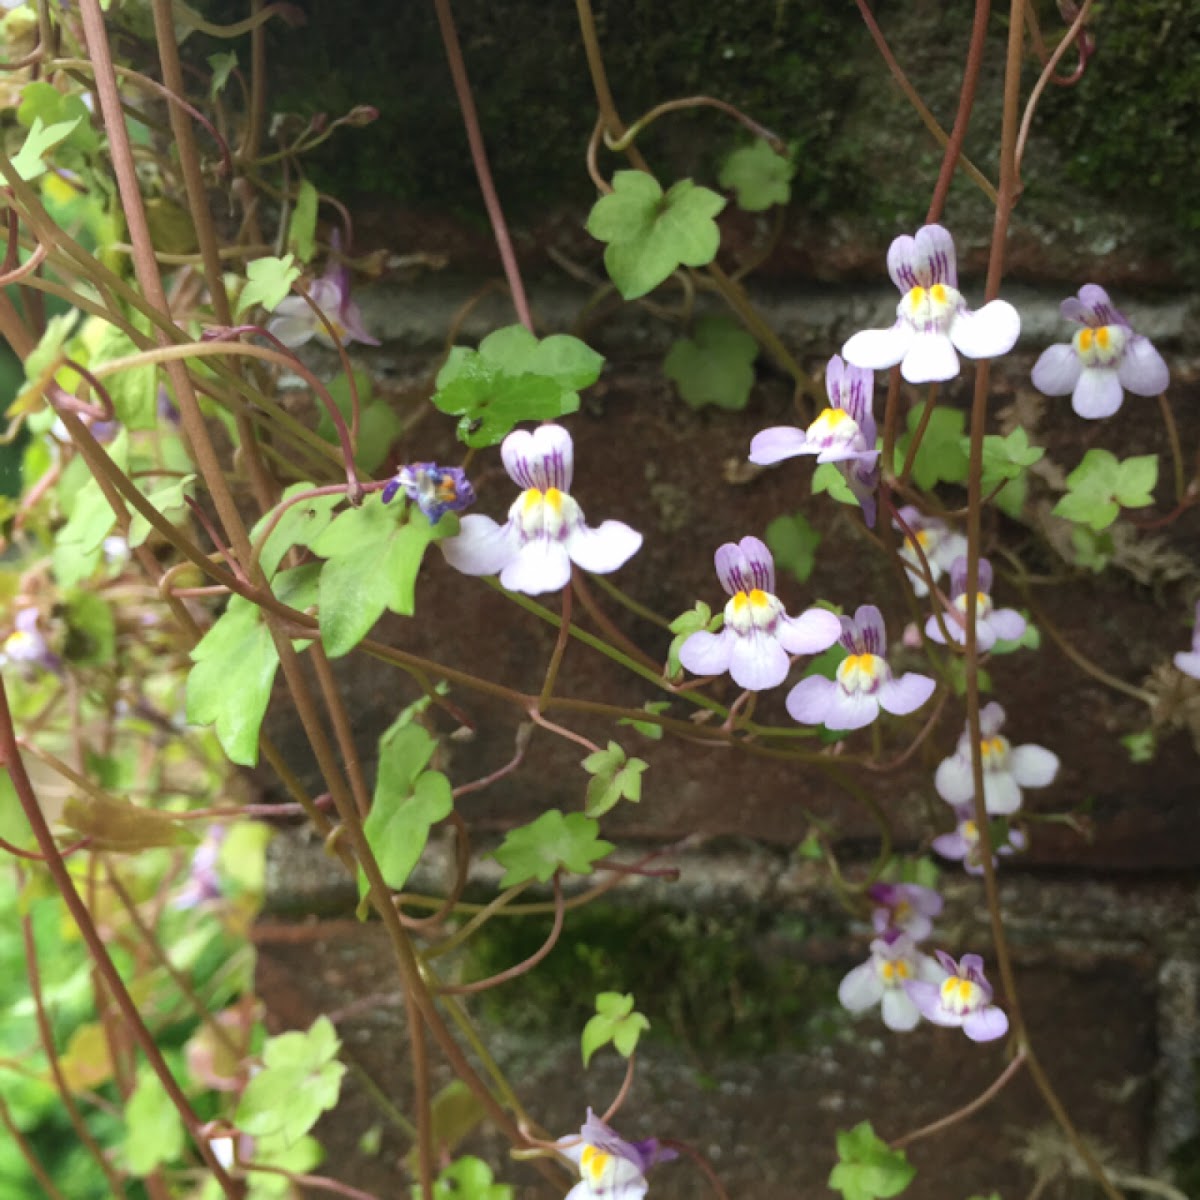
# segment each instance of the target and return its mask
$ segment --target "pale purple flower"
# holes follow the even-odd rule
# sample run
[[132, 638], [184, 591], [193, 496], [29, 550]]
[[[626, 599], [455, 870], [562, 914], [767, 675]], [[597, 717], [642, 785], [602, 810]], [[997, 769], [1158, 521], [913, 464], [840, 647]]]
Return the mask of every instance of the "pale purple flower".
[[900, 363], [902, 376], [911, 384], [948, 380], [960, 374], [956, 350], [971, 359], [992, 358], [1010, 351], [1020, 333], [1020, 318], [1013, 306], [1002, 300], [993, 300], [972, 313], [958, 290], [955, 249], [950, 233], [939, 225], [925, 225], [913, 238], [906, 235], [895, 238], [888, 252], [888, 271], [903, 296], [897, 308], [897, 321], [890, 329], [859, 331], [847, 341], [841, 352], [848, 363], [871, 370], [886, 369]]
[[[332, 241], [333, 253], [324, 275], [312, 282], [308, 289], [308, 296], [325, 315], [343, 346], [356, 341], [371, 346], [380, 346], [380, 341], [370, 335], [364, 326], [360, 307], [350, 296], [350, 271], [339, 257], [340, 242], [335, 233]], [[267, 325], [267, 331], [290, 349], [296, 349], [314, 338], [328, 349], [336, 348], [323, 324], [302, 296], [292, 295], [284, 298], [276, 307]]]
[[865, 605], [858, 608], [853, 618], [841, 617], [841, 644], [850, 652], [838, 667], [835, 680], [813, 675], [804, 679], [791, 690], [786, 701], [787, 710], [794, 719], [803, 724], [823, 724], [831, 730], [854, 730], [868, 725], [878, 717], [881, 710], [897, 715], [907, 715], [923, 705], [933, 693], [936, 684], [932, 678], [909, 672], [896, 679], [886, 659], [887, 642], [884, 624], [878, 607]]
[[933, 1024], [962, 1028], [967, 1037], [976, 1042], [991, 1041], [1004, 1036], [1009, 1026], [1006, 1014], [992, 1002], [994, 993], [984, 974], [982, 957], [974, 954], [965, 954], [958, 963], [943, 951], [936, 951], [937, 958], [947, 975], [940, 983], [917, 980], [905, 984], [908, 995], [923, 1016]]
[[[982, 875], [981, 833], [974, 818], [974, 808], [969, 805], [955, 806], [956, 829], [952, 832], [935, 837], [931, 844], [932, 849], [942, 857], [954, 861], [961, 861], [967, 874]], [[1022, 830], [1009, 827], [1005, 822], [991, 824], [993, 847], [993, 866], [997, 865], [998, 856], [1008, 856], [1027, 848], [1028, 839]], [[996, 836], [997, 829], [1001, 829], [1005, 840], [1001, 843]]]
[[656, 1138], [629, 1143], [598, 1118], [589, 1107], [586, 1121], [578, 1136], [561, 1139], [557, 1143], [561, 1153], [579, 1166], [581, 1181], [566, 1195], [565, 1200], [642, 1200], [649, 1188], [644, 1174], [655, 1164], [678, 1158], [677, 1151], [661, 1146]]
[[876, 447], [876, 426], [873, 414], [874, 373], [846, 364], [840, 356], [833, 356], [826, 367], [826, 388], [830, 403], [804, 431], [792, 426], [775, 426], [762, 431], [753, 437], [749, 458], [756, 465], [771, 465], [798, 455], [814, 455], [818, 464], [835, 463], [863, 508], [866, 525], [873, 527], [876, 513], [875, 493], [878, 483], [878, 451]]
[[775, 593], [774, 561], [768, 547], [756, 537], [745, 537], [738, 543], [723, 544], [715, 554], [716, 574], [730, 598], [724, 610], [724, 626], [717, 634], [702, 630], [692, 633], [679, 650], [679, 660], [686, 669], [697, 675], [716, 675], [728, 671], [736, 684], [744, 689], [761, 692], [784, 682], [790, 665], [789, 655], [819, 653], [837, 641], [842, 628], [838, 617], [826, 609], [810, 608], [797, 617], [789, 617]]
[[[1010, 815], [1020, 810], [1023, 800], [1023, 788], [1039, 788], [1050, 785], [1058, 773], [1060, 761], [1056, 755], [1040, 745], [1030, 744], [1014, 747], [999, 733], [1005, 721], [1005, 712], [999, 703], [992, 701], [980, 712], [981, 742], [985, 807], [990, 815]], [[975, 795], [969, 727], [960, 737], [954, 754], [940, 763], [935, 774], [935, 788], [942, 799], [955, 806], [966, 805]]]
[[912, 1030], [919, 1024], [921, 1013], [905, 989], [910, 981], [924, 980], [934, 985], [944, 978], [945, 973], [932, 958], [917, 950], [914, 940], [906, 934], [893, 931], [872, 941], [870, 959], [849, 971], [838, 987], [838, 1000], [850, 1013], [860, 1013], [879, 1004], [884, 1024], [891, 1030], [900, 1032]]
[[502, 527], [488, 517], [475, 514], [462, 518], [460, 534], [439, 544], [449, 564], [468, 575], [500, 575], [500, 584], [512, 591], [535, 594], [559, 590], [569, 582], [572, 562], [587, 571], [603, 574], [617, 570], [642, 546], [642, 535], [620, 521], [608, 520], [594, 530], [585, 523], [583, 511], [569, 492], [573, 474], [573, 444], [568, 431], [556, 424], [545, 424], [531, 432], [523, 430], [511, 432], [502, 443], [501, 454], [508, 476], [524, 490], [509, 509], [508, 520]]
[[[918, 597], [925, 597], [929, 591], [914, 542], [918, 544], [926, 559], [932, 578], [935, 583], [948, 571], [955, 560], [967, 552], [967, 540], [963, 535], [951, 530], [947, 523], [938, 518], [924, 515], [915, 506], [903, 506], [897, 514], [911, 534], [906, 533], [898, 555], [905, 562], [914, 593]], [[902, 526], [896, 521], [895, 527], [903, 532]]]
[[[1009, 608], [996, 609], [990, 594], [993, 582], [993, 570], [987, 559], [981, 557], [979, 561], [976, 618], [976, 645], [980, 653], [989, 652], [998, 640], [1015, 641], [1022, 636], [1026, 628], [1026, 621], [1016, 610]], [[964, 555], [954, 561], [950, 571], [950, 605], [943, 616], [943, 622], [952, 640], [962, 646], [966, 640], [967, 592], [967, 560]], [[934, 642], [946, 644], [937, 619], [932, 616], [926, 621], [925, 634]]]
[[1174, 665], [1182, 672], [1196, 679], [1200, 679], [1200, 601], [1198, 599], [1195, 612], [1195, 621], [1192, 636], [1192, 648], [1190, 652], [1186, 651], [1177, 652], [1174, 656]]
[[218, 869], [220, 851], [227, 833], [226, 826], [214, 824], [209, 826], [203, 838], [193, 853], [187, 881], [173, 901], [173, 907], [180, 909], [194, 908], [218, 899], [221, 894], [220, 875]]
[[1102, 286], [1088, 283], [1059, 306], [1062, 317], [1082, 326], [1069, 343], [1051, 346], [1042, 353], [1032, 371], [1032, 382], [1042, 393], [1052, 396], [1071, 394], [1075, 413], [1090, 420], [1110, 416], [1120, 408], [1126, 390], [1140, 396], [1156, 396], [1165, 391], [1169, 381], [1168, 367], [1147, 337], [1134, 333], [1127, 318], [1115, 308]]
[[0, 645], [0, 665], [13, 664], [26, 674], [32, 673], [33, 669], [58, 674], [62, 673], [62, 660], [51, 650], [39, 626], [40, 614], [34, 606], [17, 609], [13, 619], [13, 630]]
[[942, 912], [943, 899], [937, 891], [916, 884], [896, 883], [875, 883], [868, 890], [867, 895], [875, 905], [872, 915], [873, 926], [877, 934], [883, 935], [891, 931], [905, 934], [915, 942], [923, 941], [932, 931], [934, 918]]
[[382, 490], [381, 499], [387, 505], [400, 490], [419, 508], [433, 526], [448, 511], [460, 511], [474, 503], [476, 498], [473, 487], [463, 468], [438, 466], [434, 463], [413, 463], [400, 468], [395, 476]]

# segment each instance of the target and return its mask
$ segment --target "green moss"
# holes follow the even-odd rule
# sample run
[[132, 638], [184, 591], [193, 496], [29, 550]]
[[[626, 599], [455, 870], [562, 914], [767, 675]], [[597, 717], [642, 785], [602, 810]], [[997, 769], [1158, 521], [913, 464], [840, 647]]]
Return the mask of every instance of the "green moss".
[[[833, 969], [809, 965], [785, 953], [789, 941], [803, 933], [794, 926], [772, 927], [755, 916], [635, 909], [595, 904], [570, 916], [560, 942], [534, 971], [480, 997], [485, 1020], [510, 1031], [545, 1036], [578, 1036], [594, 1010], [594, 994], [603, 991], [634, 992], [638, 1007], [651, 1021], [651, 1036], [700, 1054], [711, 1052], [757, 1054], [808, 1044], [831, 1028], [838, 974]], [[487, 977], [529, 957], [542, 943], [547, 933], [543, 922], [493, 921], [473, 940], [468, 972], [473, 979]]]

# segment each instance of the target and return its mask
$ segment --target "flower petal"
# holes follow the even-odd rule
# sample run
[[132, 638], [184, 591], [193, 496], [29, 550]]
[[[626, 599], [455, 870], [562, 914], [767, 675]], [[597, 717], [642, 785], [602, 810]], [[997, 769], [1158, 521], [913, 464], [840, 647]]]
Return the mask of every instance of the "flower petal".
[[931, 848], [938, 854], [944, 858], [954, 861], [962, 860], [967, 856], [969, 849], [965, 838], [957, 832], [939, 835], [931, 840]]
[[571, 561], [563, 542], [540, 536], [526, 543], [500, 573], [500, 584], [509, 590], [534, 595], [560, 590], [569, 583], [571, 572]]
[[908, 235], [900, 235], [893, 240], [889, 247], [887, 258], [887, 264], [889, 275], [896, 286], [902, 293], [906, 293], [921, 282], [918, 273], [918, 257], [916, 239]]
[[980, 730], [982, 735], [986, 737], [995, 736], [1003, 727], [1006, 717], [1003, 707], [997, 701], [991, 701], [980, 710]]
[[316, 317], [303, 299], [297, 296], [288, 296], [277, 305], [266, 327], [267, 331], [289, 349], [299, 348], [313, 338], [319, 323]]
[[1110, 416], [1121, 407], [1124, 395], [1117, 370], [1110, 367], [1089, 367], [1083, 369], [1072, 394], [1072, 407], [1078, 415], [1087, 419], [1098, 419]]
[[897, 1032], [911, 1031], [920, 1023], [921, 1015], [917, 1006], [904, 990], [892, 988], [885, 991], [882, 998], [881, 1011], [883, 1022], [890, 1029]]
[[718, 633], [698, 631], [690, 635], [681, 646], [678, 656], [682, 666], [696, 676], [720, 675], [728, 670], [734, 641], [736, 636], [731, 629], [724, 629]]
[[808, 446], [805, 431], [793, 426], [777, 426], [760, 431], [752, 440], [749, 456], [749, 461], [758, 465], [771, 465], [791, 457], [816, 452], [817, 448]]
[[864, 369], [877, 370], [889, 368], [902, 361], [916, 336], [915, 330], [905, 321], [898, 321], [891, 328], [861, 331], [853, 335], [843, 346], [842, 355], [847, 362]]
[[786, 709], [793, 719], [802, 724], [815, 725], [823, 724], [833, 702], [834, 693], [840, 693], [841, 689], [833, 680], [820, 676], [811, 676], [800, 681], [789, 693], [786, 700]]
[[1010, 351], [1020, 335], [1020, 318], [1016, 309], [1006, 301], [996, 299], [976, 310], [960, 309], [953, 319], [949, 331], [950, 338], [960, 353], [971, 359], [994, 358]]
[[1177, 652], [1173, 658], [1173, 662], [1177, 669], [1183, 673], [1193, 678], [1200, 679], [1200, 652]]
[[945, 381], [957, 377], [960, 371], [960, 364], [951, 339], [944, 333], [933, 331], [916, 334], [901, 363], [901, 373], [908, 382], [915, 384], [938, 381]]
[[1060, 313], [1064, 318], [1078, 323], [1095, 327], [1111, 324], [1118, 324], [1128, 327], [1128, 321], [1120, 311], [1115, 308], [1104, 288], [1095, 284], [1085, 284], [1079, 289], [1078, 298], [1071, 297], [1063, 301], [1060, 307]]
[[988, 1006], [966, 1016], [962, 1023], [963, 1030], [967, 1037], [976, 1042], [992, 1041], [1002, 1037], [1008, 1032], [1009, 1024], [1006, 1014], [996, 1006]]
[[940, 283], [957, 289], [956, 255], [952, 235], [939, 224], [928, 224], [917, 231], [914, 240], [918, 281], [927, 287]]
[[1009, 759], [1010, 769], [1014, 779], [1022, 787], [1037, 788], [1049, 786], [1056, 778], [1060, 765], [1059, 757], [1041, 745], [1029, 744], [1016, 747], [1011, 750]]
[[1001, 816], [1010, 815], [1020, 810], [1023, 799], [1021, 790], [1010, 771], [984, 771], [984, 793], [985, 809], [990, 815]]
[[565, 541], [566, 552], [573, 561], [584, 570], [598, 574], [606, 574], [616, 570], [631, 558], [642, 546], [643, 535], [622, 522], [615, 520], [606, 520], [597, 528], [581, 525], [574, 528]]
[[1055, 344], [1043, 351], [1034, 366], [1031, 378], [1035, 387], [1045, 395], [1057, 396], [1070, 394], [1078, 384], [1083, 368], [1079, 356], [1072, 344]]
[[775, 578], [773, 557], [767, 545], [759, 538], [752, 536], [747, 536], [742, 538], [738, 544], [744, 558], [745, 566], [750, 581], [748, 586], [773, 594], [775, 590]]
[[715, 569], [724, 590], [731, 596], [735, 595], [739, 592], [747, 592], [754, 587], [752, 569], [739, 543], [725, 543], [719, 547], [714, 556]]
[[1165, 361], [1147, 338], [1136, 334], [1128, 342], [1118, 367], [1118, 379], [1125, 389], [1137, 395], [1146, 396], [1157, 396], [1166, 390], [1169, 382], [1169, 372]]
[[367, 331], [363, 321], [361, 309], [355, 301], [348, 299], [342, 306], [339, 316], [340, 322], [346, 333], [346, 342], [354, 341], [371, 346], [378, 346], [382, 343]]
[[885, 992], [873, 957], [866, 962], [852, 969], [840, 982], [838, 990], [838, 999], [841, 1005], [850, 1012], [855, 1013], [861, 1012], [879, 1003]]
[[826, 728], [836, 731], [850, 731], [865, 727], [877, 719], [880, 709], [879, 701], [872, 695], [862, 692], [851, 694], [835, 684], [824, 722]]
[[904, 990], [919, 1012], [925, 1019], [940, 1025], [957, 1023], [952, 1020], [948, 1022], [941, 1007], [939, 986], [932, 982], [921, 980], [905, 981]]
[[502, 461], [510, 477], [523, 489], [535, 487], [543, 491], [551, 487], [569, 492], [573, 474], [573, 445], [571, 437], [565, 428], [556, 424], [545, 424], [532, 431], [516, 429], [505, 438], [501, 448]]
[[935, 690], [936, 684], [932, 678], [915, 673], [909, 672], [896, 679], [889, 679], [882, 684], [878, 693], [878, 703], [885, 711], [895, 715], [908, 715], [926, 703]]
[[970, 760], [955, 754], [943, 760], [936, 769], [934, 783], [937, 794], [949, 804], [958, 805], [968, 803], [974, 797], [974, 783]]
[[833, 645], [842, 633], [840, 619], [826, 609], [810, 608], [795, 618], [785, 617], [780, 621], [776, 635], [783, 648], [791, 654], [817, 654]]
[[730, 657], [729, 673], [736, 684], [741, 688], [752, 691], [762, 691], [778, 686], [786, 679], [790, 664], [787, 653], [775, 637], [757, 628], [747, 635], [736, 636], [733, 641]]
[[858, 636], [857, 640], [868, 653], [882, 656], [886, 654], [887, 646], [886, 631], [881, 612], [876, 605], [861, 605], [856, 610], [853, 620]]
[[521, 542], [516, 526], [510, 522], [501, 527], [489, 517], [477, 513], [461, 518], [460, 533], [438, 544], [447, 562], [456, 569], [468, 575], [497, 575], [519, 553]]
[[993, 610], [986, 622], [990, 627], [996, 638], [1008, 641], [1015, 641], [1021, 638], [1025, 632], [1027, 625], [1025, 618], [1015, 609], [1007, 608], [1002, 608]]

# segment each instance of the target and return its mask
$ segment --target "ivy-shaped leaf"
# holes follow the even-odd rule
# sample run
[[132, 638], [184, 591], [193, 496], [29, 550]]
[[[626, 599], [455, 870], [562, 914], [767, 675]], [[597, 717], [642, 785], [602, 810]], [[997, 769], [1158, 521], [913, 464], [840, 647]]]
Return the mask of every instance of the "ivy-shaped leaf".
[[905, 1191], [916, 1174], [903, 1151], [894, 1151], [875, 1135], [869, 1122], [863, 1122], [850, 1131], [837, 1133], [838, 1163], [831, 1174], [828, 1185], [832, 1190], [840, 1192], [845, 1200], [889, 1200]]
[[501, 845], [491, 854], [506, 869], [499, 886], [507, 888], [532, 879], [545, 883], [559, 870], [580, 874], [590, 874], [593, 863], [611, 853], [615, 846], [598, 837], [599, 823], [581, 813], [564, 814], [558, 810], [550, 810], [532, 822], [509, 832]]
[[[173, 521], [188, 511], [186, 498], [193, 495], [196, 475], [188, 474], [144, 495], [148, 502], [168, 521]], [[135, 510], [130, 521], [128, 544], [131, 549], [142, 545], [152, 530], [149, 520]]]
[[[515, 1193], [511, 1185], [494, 1182], [493, 1170], [482, 1160], [473, 1156], [465, 1156], [443, 1169], [433, 1184], [433, 1200], [513, 1200]], [[411, 1185], [412, 1200], [420, 1200], [421, 1190], [420, 1185]]]
[[296, 265], [294, 255], [289, 253], [282, 257], [264, 257], [251, 261], [247, 266], [247, 281], [237, 301], [236, 313], [240, 314], [253, 305], [259, 304], [268, 312], [273, 311], [289, 293], [292, 285], [300, 276], [302, 270]]
[[295, 1031], [269, 1038], [263, 1049], [263, 1069], [251, 1078], [238, 1106], [235, 1121], [240, 1130], [253, 1136], [277, 1135], [290, 1144], [306, 1135], [322, 1114], [336, 1105], [345, 1068], [337, 1059], [340, 1043], [329, 1017], [320, 1016], [306, 1032]]
[[623, 799], [636, 803], [641, 800], [641, 776], [649, 764], [638, 758], [627, 758], [622, 748], [617, 743], [609, 741], [607, 749], [590, 754], [582, 763], [583, 769], [593, 776], [588, 785], [584, 812], [590, 817], [599, 817], [613, 808]]
[[758, 352], [758, 345], [754, 338], [733, 321], [722, 317], [704, 317], [697, 321], [694, 339], [680, 339], [673, 344], [664, 361], [664, 374], [675, 382], [683, 399], [694, 409], [710, 405], [729, 410], [741, 410], [746, 406], [755, 378], [753, 364]]
[[[116, 517], [97, 481], [90, 476], [74, 496], [69, 520], [58, 532], [55, 538], [53, 553], [54, 572], [59, 585], [64, 588], [72, 587], [92, 574], [100, 561], [102, 544], [116, 523]], [[123, 429], [106, 449], [117, 468], [125, 470], [128, 464], [128, 436]]]
[[[912, 479], [922, 490], [930, 490], [940, 482], [959, 484], [966, 481], [969, 466], [968, 453], [969, 442], [965, 435], [965, 414], [960, 410], [939, 406], [933, 410], [917, 451], [912, 470]], [[919, 406], [909, 411], [907, 418], [908, 432], [897, 440], [895, 458], [897, 473], [901, 470], [910, 444], [923, 413]]]
[[52, 150], [67, 139], [83, 119], [78, 117], [46, 126], [40, 117], [35, 117], [21, 148], [11, 161], [14, 169], [22, 180], [30, 181], [39, 178], [47, 169], [43, 159]]
[[670, 276], [681, 265], [700, 267], [714, 260], [719, 247], [720, 233], [714, 218], [725, 206], [725, 200], [716, 193], [686, 180], [678, 181], [664, 194], [658, 182], [646, 172], [630, 170], [615, 173], [612, 192], [597, 199], [586, 224], [589, 234], [607, 244], [604, 256], [607, 271], [623, 297], [628, 300], [647, 294]]
[[[663, 727], [654, 722], [625, 717], [618, 720], [617, 724], [630, 726], [643, 736], [656, 741], [661, 740], [663, 736]], [[643, 708], [648, 714], [657, 715], [665, 713], [670, 708], [670, 701], [651, 701], [643, 704]]]
[[852, 506], [862, 507], [835, 463], [818, 464], [814, 471], [811, 484], [811, 494], [816, 495], [826, 492], [834, 501]]
[[226, 53], [219, 53], [208, 56], [207, 62], [213, 74], [210, 86], [210, 99], [214, 99], [224, 90], [233, 71], [238, 66], [238, 55], [231, 51]]
[[126, 1127], [124, 1150], [126, 1164], [131, 1173], [141, 1179], [161, 1165], [181, 1158], [187, 1139], [186, 1132], [178, 1110], [167, 1094], [157, 1075], [151, 1069], [143, 1067], [138, 1072], [137, 1084], [125, 1107], [124, 1116]]
[[577, 338], [559, 334], [540, 340], [517, 324], [496, 331], [484, 338], [477, 350], [454, 346], [437, 377], [433, 403], [441, 412], [460, 417], [457, 435], [467, 446], [480, 447], [498, 444], [520, 421], [551, 420], [579, 409], [579, 390], [596, 382], [605, 359]]
[[[1006, 436], [986, 435], [983, 446], [982, 490], [985, 497], [996, 492], [995, 504], [1004, 512], [1015, 519], [1020, 519], [1027, 491], [1027, 470], [1044, 456], [1044, 449], [1030, 444], [1025, 429], [1019, 426]], [[969, 455], [969, 438], [965, 438], [964, 447]]]
[[641, 1013], [634, 1010], [634, 995], [612, 992], [597, 994], [595, 1000], [596, 1014], [586, 1024], [581, 1037], [581, 1047], [584, 1066], [589, 1066], [591, 1056], [601, 1047], [611, 1042], [623, 1057], [628, 1058], [634, 1051], [642, 1033], [651, 1026], [649, 1020]]
[[[273, 576], [284, 556], [294, 547], [309, 547], [332, 522], [334, 508], [344, 500], [340, 494], [324, 496], [315, 496], [291, 505], [284, 513], [267, 539], [259, 558], [260, 565], [268, 578]], [[308, 482], [300, 482], [287, 488], [280, 499], [287, 500], [299, 493], [313, 489], [315, 485]], [[251, 542], [255, 542], [269, 519], [268, 513], [251, 530]]]
[[[258, 607], [240, 596], [232, 597], [225, 612], [192, 650], [193, 665], [186, 683], [186, 712], [189, 723], [214, 725], [218, 740], [230, 760], [237, 765], [253, 766], [257, 763], [259, 731], [266, 712], [279, 659], [271, 634]], [[311, 564], [280, 573], [273, 588], [279, 599], [299, 609], [310, 608], [316, 597], [317, 568]]]
[[801, 584], [809, 579], [815, 564], [815, 555], [822, 536], [800, 512], [790, 516], [784, 515], [776, 518], [769, 523], [765, 532], [765, 541], [773, 556], [778, 567], [790, 571]]
[[[371, 474], [384, 463], [402, 427], [400, 418], [394, 407], [384, 399], [374, 397], [370, 375], [364, 371], [354, 371], [353, 376], [359, 399], [359, 430], [355, 453], [356, 466], [364, 473]], [[327, 386], [331, 396], [348, 427], [352, 417], [352, 409], [350, 383], [346, 375], [340, 375]], [[323, 405], [316, 432], [332, 444], [337, 444], [338, 440], [333, 420]]]
[[[42, 405], [44, 389], [57, 375], [66, 352], [66, 343], [73, 333], [80, 316], [79, 310], [73, 310], [50, 317], [38, 343], [26, 358], [24, 365], [25, 382], [14, 400], [7, 409], [5, 415], [10, 418], [39, 409]], [[54, 418], [51, 412], [47, 418], [48, 425]]]
[[789, 203], [791, 191], [790, 182], [796, 173], [796, 164], [789, 158], [778, 154], [764, 139], [758, 139], [749, 145], [738, 148], [728, 155], [720, 167], [718, 178], [721, 187], [735, 191], [738, 207], [749, 212], [762, 212], [776, 204], [783, 205]]
[[[156, 429], [158, 417], [158, 380], [154, 366], [126, 367], [107, 378], [105, 383], [112, 400], [117, 419], [129, 430]], [[138, 353], [138, 348], [125, 332], [110, 324], [104, 323], [98, 336], [89, 338], [89, 366], [95, 366]]]
[[1068, 493], [1059, 500], [1052, 513], [1100, 533], [1115, 521], [1122, 507], [1131, 508], [1145, 507], [1153, 503], [1152, 491], [1157, 481], [1158, 460], [1156, 455], [1137, 456], [1121, 461], [1109, 451], [1097, 448], [1088, 451], [1079, 465], [1067, 477]]
[[[378, 775], [371, 810], [364, 824], [364, 830], [387, 886], [396, 890], [402, 888], [422, 855], [432, 826], [449, 815], [453, 808], [452, 790], [448, 779], [441, 772], [424, 770], [436, 747], [436, 742], [424, 728], [414, 723], [393, 726], [381, 737]], [[359, 870], [360, 896], [366, 894], [368, 886], [365, 874]]]
[[98, 149], [100, 142], [99, 135], [91, 123], [91, 115], [79, 94], [61, 92], [51, 84], [43, 81], [35, 81], [25, 84], [21, 91], [21, 102], [17, 111], [17, 118], [20, 124], [29, 130], [38, 119], [46, 128], [67, 124], [73, 126], [62, 143], [85, 153]]
[[454, 522], [443, 517], [435, 529], [417, 508], [396, 502], [385, 506], [377, 493], [367, 497], [361, 507], [344, 510], [311, 544], [312, 551], [328, 560], [320, 570], [319, 605], [322, 644], [330, 658], [344, 655], [365, 638], [385, 610], [409, 617], [415, 612], [415, 584], [427, 546], [453, 530]]

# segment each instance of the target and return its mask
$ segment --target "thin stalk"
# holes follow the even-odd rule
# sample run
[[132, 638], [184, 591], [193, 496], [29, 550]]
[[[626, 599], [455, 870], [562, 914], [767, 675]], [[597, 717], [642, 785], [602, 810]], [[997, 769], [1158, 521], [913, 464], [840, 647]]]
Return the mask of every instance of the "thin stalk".
[[977, 1112], [991, 1102], [1016, 1075], [1022, 1066], [1028, 1061], [1026, 1051], [1022, 1049], [993, 1083], [978, 1097], [948, 1115], [915, 1130], [897, 1139], [890, 1143], [892, 1150], [898, 1150], [919, 1140], [940, 1132]]
[[422, 1200], [433, 1200], [434, 1156], [432, 1119], [428, 1062], [423, 1020], [414, 997], [406, 991], [405, 1000], [414, 1086], [413, 1102], [417, 1115], [417, 1140], [420, 1185]]

